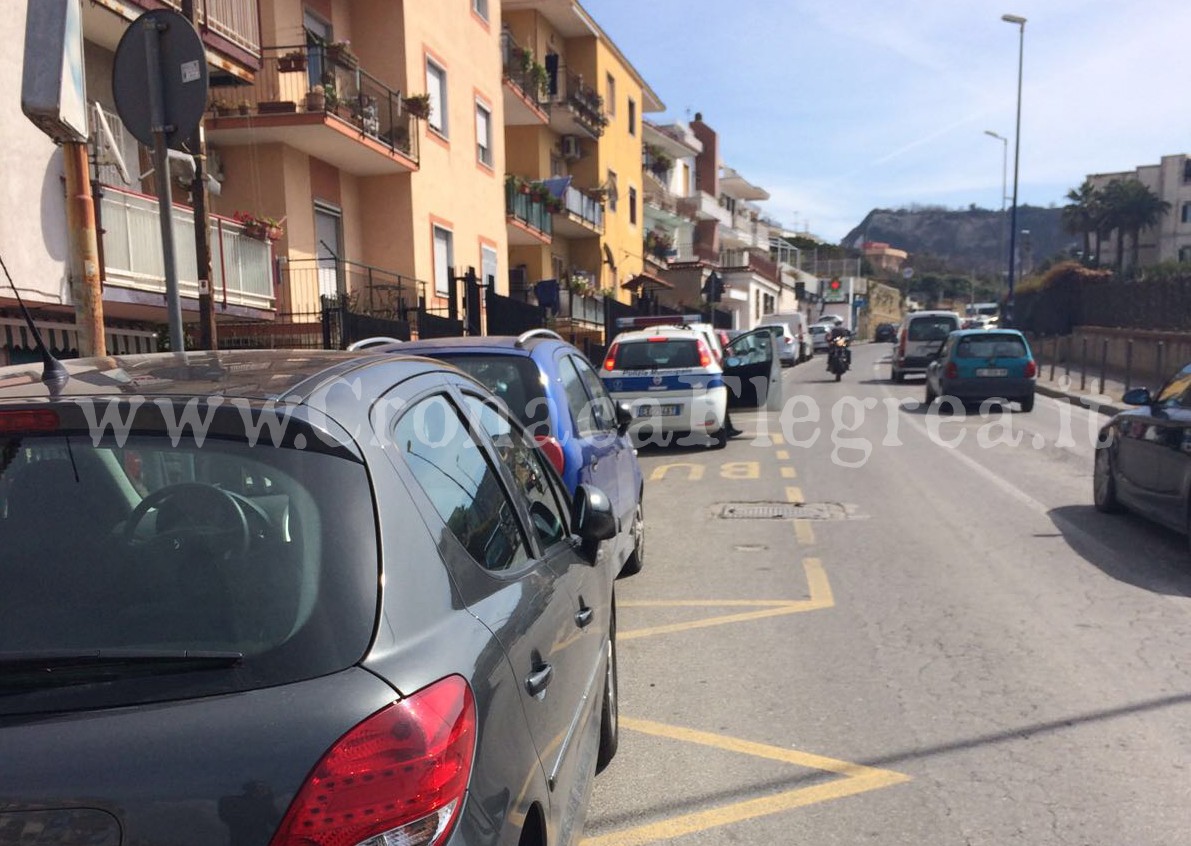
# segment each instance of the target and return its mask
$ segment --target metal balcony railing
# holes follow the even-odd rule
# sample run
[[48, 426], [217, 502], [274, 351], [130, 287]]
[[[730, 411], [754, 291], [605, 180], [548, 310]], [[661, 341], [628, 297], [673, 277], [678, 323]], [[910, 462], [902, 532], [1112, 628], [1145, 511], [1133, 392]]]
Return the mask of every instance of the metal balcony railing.
[[507, 213], [531, 227], [546, 235], [552, 235], [553, 229], [552, 215], [547, 209], [546, 204], [529, 194], [521, 193], [514, 184], [506, 184], [506, 205]]
[[581, 76], [570, 71], [560, 68], [555, 102], [565, 105], [569, 108], [577, 121], [596, 137], [601, 137], [609, 120], [604, 113], [604, 104], [603, 99], [596, 90], [584, 84]]
[[348, 308], [355, 313], [405, 321], [416, 300], [418, 281], [390, 270], [352, 261], [328, 259], [302, 259], [283, 261], [281, 270], [282, 302], [280, 309], [291, 315], [315, 315], [321, 312], [324, 297], [339, 301], [340, 295], [346, 295]]
[[604, 207], [600, 202], [572, 186], [568, 186], [564, 200], [567, 212], [587, 223], [601, 233], [604, 229]]
[[[105, 186], [102, 194], [101, 211], [106, 284], [153, 293], [165, 294], [165, 279], [157, 199]], [[249, 237], [241, 224], [213, 214], [209, 236], [211, 255], [213, 293], [217, 302], [266, 310], [275, 306], [271, 269], [272, 248], [270, 243]], [[194, 248], [194, 217], [191, 209], [175, 205], [172, 215], [179, 289], [182, 296], [198, 298], [198, 276]]]
[[[217, 34], [255, 56], [261, 54], [259, 29], [258, 0], [194, 0], [194, 4], [197, 8], [200, 27]], [[182, 0], [162, 0], [165, 4], [180, 12], [182, 12]], [[152, 7], [141, 0], [139, 6]]]
[[550, 106], [547, 92], [548, 82], [544, 66], [534, 60], [532, 53], [519, 45], [510, 32], [506, 30], [501, 33], [502, 72], [505, 79], [513, 83], [532, 102], [544, 111]]
[[417, 161], [418, 153], [415, 117], [406, 108], [401, 92], [388, 87], [362, 69], [355, 57], [331, 44], [264, 47], [261, 70], [251, 86], [211, 88], [211, 108], [217, 115], [293, 113], [319, 113], [336, 116], [355, 125], [363, 135]]

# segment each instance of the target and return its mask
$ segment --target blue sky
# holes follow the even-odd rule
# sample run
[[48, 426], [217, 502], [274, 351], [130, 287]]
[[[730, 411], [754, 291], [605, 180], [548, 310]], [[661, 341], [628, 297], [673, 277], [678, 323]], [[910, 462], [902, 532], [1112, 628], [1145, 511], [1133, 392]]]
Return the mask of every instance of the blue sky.
[[583, 0], [584, 5], [667, 105], [666, 113], [646, 116], [657, 123], [701, 114], [720, 134], [723, 160], [772, 195], [763, 206], [777, 220], [837, 242], [872, 209], [923, 204], [1001, 208], [1003, 143], [983, 133], [990, 129], [1008, 139], [1008, 193], [1012, 194], [1019, 28], [1000, 19], [1004, 12], [1026, 17], [1018, 203], [1063, 205], [1065, 193], [1090, 173], [1129, 170], [1191, 149], [1191, 4], [1183, 0], [832, 0]]

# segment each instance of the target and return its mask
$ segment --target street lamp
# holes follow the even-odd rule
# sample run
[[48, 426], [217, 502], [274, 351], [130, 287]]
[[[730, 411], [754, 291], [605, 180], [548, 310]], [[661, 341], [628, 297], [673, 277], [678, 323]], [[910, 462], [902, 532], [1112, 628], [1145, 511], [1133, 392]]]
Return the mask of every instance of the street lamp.
[[1015, 263], [1014, 259], [1016, 248], [1018, 189], [1020, 141], [1022, 75], [1024, 51], [1024, 30], [1026, 18], [1010, 14], [1003, 14], [1001, 20], [1019, 26], [1019, 60], [1016, 117], [1014, 174], [1010, 231], [1008, 288], [1006, 304], [1006, 314], [1003, 318], [1002, 323], [1009, 326], [1013, 326]]
[[983, 133], [1002, 142], [1003, 151], [1002, 186], [1001, 199], [1002, 203], [999, 232], [998, 249], [1004, 257], [1004, 241], [1006, 225], [1005, 217], [1007, 194], [1007, 151], [1008, 139], [991, 130], [985, 130]]

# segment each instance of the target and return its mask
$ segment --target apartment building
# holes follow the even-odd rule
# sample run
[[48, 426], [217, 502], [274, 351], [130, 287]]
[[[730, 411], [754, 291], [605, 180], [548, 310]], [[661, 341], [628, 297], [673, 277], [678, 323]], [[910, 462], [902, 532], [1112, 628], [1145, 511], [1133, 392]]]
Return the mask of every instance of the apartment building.
[[644, 115], [662, 110], [664, 105], [624, 55], [581, 5], [569, 0], [503, 0], [503, 51], [506, 96], [507, 204], [513, 294], [533, 298], [540, 282], [557, 283], [559, 315], [573, 321], [570, 328], [599, 335], [603, 320], [602, 298], [629, 302], [634, 281], [643, 273], [645, 220], [643, 159]]
[[[1140, 265], [1145, 266], [1165, 262], [1191, 262], [1191, 156], [1184, 154], [1163, 156], [1158, 164], [1140, 166], [1131, 171], [1087, 175], [1087, 179], [1098, 189], [1102, 189], [1116, 179], [1137, 179], [1161, 199], [1170, 203], [1170, 212], [1164, 216], [1158, 225], [1140, 232], [1138, 259]], [[1102, 239], [1100, 250], [1101, 265], [1114, 266], [1117, 262], [1118, 239], [1114, 237]], [[1124, 262], [1131, 261], [1131, 247], [1126, 237]]]
[[732, 328], [749, 329], [756, 327], [764, 315], [777, 311], [781, 293], [781, 279], [777, 263], [770, 256], [770, 226], [758, 203], [769, 198], [768, 192], [750, 182], [722, 160], [718, 133], [697, 114], [690, 125], [690, 131], [700, 148], [694, 158], [694, 184], [692, 193], [680, 206], [694, 221], [691, 255], [669, 261], [663, 277], [672, 287], [659, 293], [660, 300], [668, 306], [686, 309], [699, 305], [709, 277], [714, 271], [723, 282], [723, 296], [717, 308], [728, 313]]

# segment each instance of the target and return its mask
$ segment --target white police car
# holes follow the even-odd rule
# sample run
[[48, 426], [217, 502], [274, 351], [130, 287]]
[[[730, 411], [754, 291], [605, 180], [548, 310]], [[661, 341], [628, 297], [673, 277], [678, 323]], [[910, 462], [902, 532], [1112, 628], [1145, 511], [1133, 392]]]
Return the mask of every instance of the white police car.
[[722, 352], [715, 350], [698, 328], [678, 326], [656, 326], [643, 330], [623, 332], [615, 337], [600, 370], [605, 387], [617, 402], [628, 402], [634, 418], [629, 430], [635, 442], [669, 444], [678, 434], [708, 439], [713, 446], [723, 446], [727, 439], [726, 415], [728, 407], [781, 407], [781, 370], [771, 331], [763, 328], [737, 336]]

